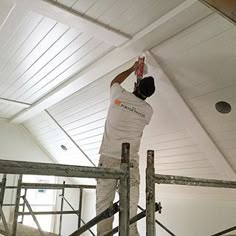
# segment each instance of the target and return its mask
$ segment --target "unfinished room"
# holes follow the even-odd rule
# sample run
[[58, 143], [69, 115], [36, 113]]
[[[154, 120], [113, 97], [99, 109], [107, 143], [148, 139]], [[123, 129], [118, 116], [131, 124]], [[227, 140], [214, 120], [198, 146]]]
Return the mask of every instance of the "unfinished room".
[[236, 32], [236, 0], [0, 0], [0, 235], [9, 236], [161, 236], [236, 236]]

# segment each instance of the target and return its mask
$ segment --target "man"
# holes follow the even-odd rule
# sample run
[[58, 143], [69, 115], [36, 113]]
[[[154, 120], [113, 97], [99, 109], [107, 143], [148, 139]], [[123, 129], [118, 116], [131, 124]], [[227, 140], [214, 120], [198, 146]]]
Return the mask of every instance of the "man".
[[[110, 87], [110, 105], [107, 117], [103, 139], [100, 150], [100, 157], [99, 166], [106, 168], [120, 168], [121, 152], [122, 143], [126, 142], [130, 143], [130, 214], [130, 219], [137, 214], [137, 207], [139, 199], [139, 185], [140, 181], [139, 170], [139, 156], [138, 154], [142, 135], [144, 128], [149, 122], [153, 113], [153, 108], [144, 100], [155, 92], [154, 77], [147, 77], [142, 79], [139, 84], [135, 86], [133, 93], [128, 92], [119, 85], [130, 76], [129, 75], [137, 70], [138, 66], [138, 62], [135, 62], [132, 67], [116, 76], [112, 81]], [[96, 207], [97, 215], [112, 205], [117, 187], [117, 180], [111, 179], [98, 179], [96, 192], [97, 196], [97, 200]], [[97, 236], [101, 236], [112, 229], [113, 216], [100, 222], [97, 226]], [[137, 236], [139, 235], [136, 224], [132, 224], [130, 227], [130, 236]]]

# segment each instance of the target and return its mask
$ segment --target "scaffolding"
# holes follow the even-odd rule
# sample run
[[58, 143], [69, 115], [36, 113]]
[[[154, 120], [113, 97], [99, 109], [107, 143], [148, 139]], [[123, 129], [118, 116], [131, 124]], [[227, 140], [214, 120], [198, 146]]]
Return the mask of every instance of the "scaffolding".
[[[231, 188], [236, 189], [236, 181], [231, 181], [211, 179], [195, 178], [182, 176], [166, 175], [155, 174], [154, 159], [154, 151], [150, 149], [147, 153], [147, 158], [146, 181], [146, 207], [147, 211], [146, 224], [146, 236], [156, 236], [155, 223], [155, 213], [154, 209], [155, 203], [155, 184], [161, 184], [182, 185], [189, 186], [206, 187], [227, 188]], [[230, 228], [217, 233], [211, 236], [219, 236], [234, 231], [236, 228], [236, 226]]]
[[[154, 161], [154, 151], [150, 150], [147, 151], [146, 186], [146, 210], [139, 207], [142, 211], [130, 220], [129, 213], [129, 183], [130, 179], [129, 174], [129, 151], [130, 147], [128, 143], [124, 143], [122, 146], [121, 165], [119, 169], [102, 168], [54, 164], [14, 161], [0, 160], [0, 173], [4, 173], [0, 187], [0, 216], [3, 222], [4, 230], [0, 230], [0, 233], [7, 236], [16, 236], [18, 216], [22, 216], [22, 224], [24, 215], [31, 215], [37, 226], [41, 236], [45, 235], [37, 219], [36, 215], [60, 215], [59, 226], [59, 235], [61, 235], [63, 214], [74, 214], [78, 216], [78, 229], [69, 236], [75, 236], [80, 235], [89, 229], [91, 235], [95, 235], [90, 228], [105, 218], [111, 217], [119, 211], [119, 226], [110, 231], [104, 236], [112, 235], [118, 232], [120, 236], [129, 236], [129, 225], [145, 217], [146, 217], [146, 236], [155, 236], [156, 232], [155, 223], [162, 227], [169, 235], [176, 236], [167, 228], [155, 219], [155, 212], [161, 213], [161, 204], [155, 202], [155, 184], [172, 184], [190, 186], [212, 187], [225, 188], [236, 188], [236, 181], [231, 181], [210, 179], [194, 178], [182, 176], [164, 175], [155, 174]], [[70, 177], [114, 179], [120, 180], [119, 197], [119, 201], [87, 223], [84, 222], [81, 217], [83, 189], [96, 189], [95, 185], [86, 185], [66, 184], [64, 181], [63, 184], [29, 183], [22, 183], [22, 174], [29, 175], [40, 175]], [[27, 199], [27, 189], [46, 189], [61, 190], [61, 207], [60, 211], [50, 211], [38, 212], [34, 211]], [[79, 210], [74, 209], [73, 207], [65, 197], [65, 189], [70, 188], [80, 189]], [[12, 232], [11, 234], [3, 211], [3, 206], [15, 206]], [[6, 189], [17, 189], [15, 204], [4, 204], [4, 197]], [[6, 174], [14, 174], [19, 175], [17, 186], [6, 186]], [[217, 233], [211, 236], [219, 236], [232, 231], [236, 229], [236, 225], [230, 228]], [[72, 211], [63, 211], [64, 203], [67, 203]], [[21, 196], [22, 188], [25, 195]], [[19, 211], [20, 206], [22, 206], [23, 211]], [[20, 199], [24, 201], [20, 205]], [[29, 211], [25, 212], [26, 206]], [[84, 224], [82, 227], [81, 222]]]
[[[75, 211], [74, 209], [71, 211], [62, 211], [63, 203], [61, 203], [61, 211], [49, 212], [34, 212], [31, 207], [25, 195], [21, 196], [21, 189], [24, 188], [25, 190], [33, 188], [35, 189], [39, 188], [58, 189], [72, 188], [77, 187], [81, 189], [86, 188], [95, 188], [95, 186], [85, 185], [66, 185], [64, 182], [63, 185], [53, 184], [40, 184], [22, 183], [22, 175], [43, 175], [52, 176], [71, 177], [88, 178], [117, 179], [120, 181], [119, 206], [119, 236], [129, 236], [129, 195], [129, 181], [130, 177], [129, 172], [129, 152], [130, 146], [127, 142], [122, 145], [121, 165], [119, 169], [102, 168], [78, 166], [43, 163], [28, 162], [16, 161], [0, 160], [0, 173], [4, 174], [3, 180], [0, 184], [1, 189], [0, 200], [0, 214], [2, 218], [5, 231], [0, 229], [0, 233], [7, 236], [16, 236], [17, 226], [17, 220], [19, 215], [31, 215], [35, 222], [41, 235], [43, 236], [44, 234], [35, 215], [56, 214], [76, 214], [80, 215], [80, 211]], [[10, 188], [12, 189], [17, 188], [14, 216], [12, 233], [11, 235], [2, 209], [4, 198], [5, 190]], [[13, 186], [6, 186], [6, 174], [11, 174], [20, 175], [18, 181], [17, 187]], [[20, 201], [21, 197], [23, 199], [23, 210], [25, 205], [28, 208], [29, 212], [19, 212]], [[65, 198], [62, 190], [62, 202], [64, 202]], [[59, 221], [62, 222], [62, 216]]]

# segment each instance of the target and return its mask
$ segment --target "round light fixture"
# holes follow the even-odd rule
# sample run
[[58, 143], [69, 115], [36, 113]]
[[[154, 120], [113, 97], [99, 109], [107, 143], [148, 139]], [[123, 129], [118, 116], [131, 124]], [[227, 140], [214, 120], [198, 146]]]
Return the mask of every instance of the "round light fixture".
[[225, 114], [231, 112], [231, 105], [228, 103], [224, 101], [220, 101], [216, 103], [215, 106], [216, 110], [221, 113]]
[[61, 145], [61, 148], [65, 151], [67, 151], [67, 147], [63, 145]]

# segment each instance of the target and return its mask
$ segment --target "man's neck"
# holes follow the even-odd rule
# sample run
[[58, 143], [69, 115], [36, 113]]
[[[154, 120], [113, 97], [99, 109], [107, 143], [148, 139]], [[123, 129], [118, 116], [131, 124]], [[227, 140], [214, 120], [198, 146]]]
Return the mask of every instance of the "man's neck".
[[143, 96], [139, 94], [137, 90], [136, 89], [133, 93], [134, 95], [142, 100], [145, 100], [147, 98], [143, 98]]

